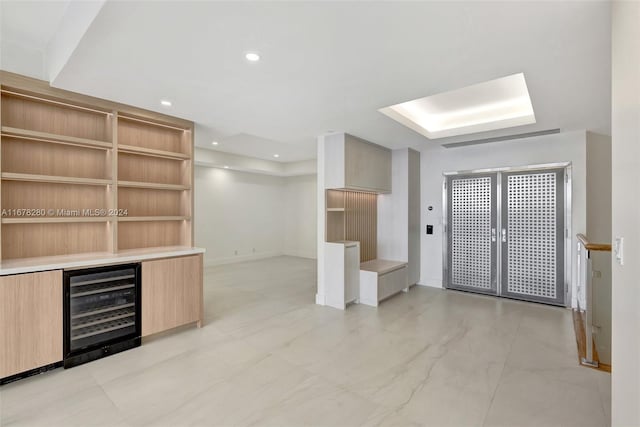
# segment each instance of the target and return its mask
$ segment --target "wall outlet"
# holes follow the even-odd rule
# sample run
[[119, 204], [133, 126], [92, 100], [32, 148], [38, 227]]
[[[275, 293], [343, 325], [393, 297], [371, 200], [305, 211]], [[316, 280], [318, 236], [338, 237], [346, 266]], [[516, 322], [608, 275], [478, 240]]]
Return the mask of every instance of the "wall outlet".
[[256, 249], [254, 248], [252, 248], [252, 252], [255, 253], [256, 251]]
[[234, 253], [236, 255], [238, 255], [238, 250], [235, 250]]

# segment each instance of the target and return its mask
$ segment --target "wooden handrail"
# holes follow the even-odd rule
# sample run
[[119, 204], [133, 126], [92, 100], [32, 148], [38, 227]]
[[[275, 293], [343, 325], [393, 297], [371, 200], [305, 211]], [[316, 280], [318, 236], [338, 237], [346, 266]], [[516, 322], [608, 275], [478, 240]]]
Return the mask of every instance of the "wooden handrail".
[[593, 251], [607, 251], [611, 252], [612, 248], [611, 244], [597, 243], [593, 243], [589, 241], [587, 237], [583, 234], [577, 234], [577, 238], [580, 243], [588, 250]]

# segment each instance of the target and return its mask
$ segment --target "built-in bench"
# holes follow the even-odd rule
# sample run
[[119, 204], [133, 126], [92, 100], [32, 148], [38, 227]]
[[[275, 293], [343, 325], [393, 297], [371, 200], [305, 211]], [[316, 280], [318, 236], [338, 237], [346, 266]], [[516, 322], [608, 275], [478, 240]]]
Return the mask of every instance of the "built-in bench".
[[408, 290], [407, 262], [378, 259], [360, 263], [360, 268], [359, 303], [373, 306], [378, 306], [379, 302], [399, 292]]

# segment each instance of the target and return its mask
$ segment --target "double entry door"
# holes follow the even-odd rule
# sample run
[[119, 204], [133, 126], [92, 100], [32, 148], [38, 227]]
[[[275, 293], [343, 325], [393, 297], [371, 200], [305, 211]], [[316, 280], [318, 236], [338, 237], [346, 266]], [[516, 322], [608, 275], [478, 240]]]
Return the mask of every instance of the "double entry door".
[[445, 184], [446, 204], [446, 259], [445, 274], [447, 288], [462, 290], [559, 305], [565, 305], [565, 168], [544, 169], [447, 175]]

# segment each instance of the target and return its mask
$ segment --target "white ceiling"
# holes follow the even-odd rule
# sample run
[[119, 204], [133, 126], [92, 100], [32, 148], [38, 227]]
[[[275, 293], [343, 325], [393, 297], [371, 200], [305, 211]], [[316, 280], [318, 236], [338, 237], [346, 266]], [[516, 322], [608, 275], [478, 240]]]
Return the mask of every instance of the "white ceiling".
[[[219, 140], [218, 150], [273, 160], [272, 153], [281, 154], [280, 161], [293, 161], [315, 157], [315, 137], [330, 130], [345, 131], [389, 147], [416, 147], [554, 128], [566, 130], [587, 129], [610, 135], [610, 4], [606, 2], [210, 2], [165, 1], [161, 2], [110, 1], [106, 2], [53, 82], [55, 86], [175, 115], [197, 121], [196, 144], [211, 149], [211, 140]], [[466, 136], [429, 140], [376, 111], [383, 107], [501, 77], [524, 72], [538, 123]], [[40, 17], [30, 8], [11, 7], [4, 13], [16, 14], [31, 24]], [[248, 63], [243, 56], [248, 51], [260, 52], [262, 60], [257, 63]], [[174, 105], [169, 109], [160, 106], [159, 99], [170, 99]]]
[[12, 1], [0, 0], [0, 35], [3, 40], [8, 40], [26, 46], [44, 49], [57, 30], [71, 0], [57, 1]]

